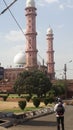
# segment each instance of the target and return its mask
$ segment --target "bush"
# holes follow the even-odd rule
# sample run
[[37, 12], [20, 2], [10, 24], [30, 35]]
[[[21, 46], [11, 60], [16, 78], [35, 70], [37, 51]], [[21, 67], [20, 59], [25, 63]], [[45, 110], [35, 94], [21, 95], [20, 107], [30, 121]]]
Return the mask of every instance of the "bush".
[[49, 102], [49, 98], [47, 96], [46, 99], [45, 97], [43, 101], [46, 106], [47, 106], [47, 105]]
[[33, 104], [36, 108], [39, 107], [40, 103], [40, 99], [38, 98], [33, 98], [32, 102], [33, 100]]
[[28, 102], [29, 102], [31, 98], [30, 94], [29, 96], [26, 96], [27, 103]]
[[49, 103], [50, 103], [54, 102], [54, 98], [55, 97], [51, 96], [49, 98], [48, 96]]
[[2, 95], [3, 101], [6, 101], [8, 97], [8, 95], [4, 95], [3, 97]]
[[21, 109], [22, 109], [23, 111], [26, 106], [26, 101], [25, 100], [23, 101], [19, 101], [18, 104]]

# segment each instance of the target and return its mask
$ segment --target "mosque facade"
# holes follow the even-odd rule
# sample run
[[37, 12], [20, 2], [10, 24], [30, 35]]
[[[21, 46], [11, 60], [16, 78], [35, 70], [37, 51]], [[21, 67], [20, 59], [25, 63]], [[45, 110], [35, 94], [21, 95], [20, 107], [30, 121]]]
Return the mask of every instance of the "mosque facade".
[[[12, 87], [15, 80], [18, 77], [19, 73], [20, 73], [26, 70], [40, 69], [42, 71], [46, 72], [51, 80], [55, 79], [55, 69], [54, 64], [55, 66], [54, 58], [53, 41], [54, 37], [53, 36], [53, 31], [51, 27], [50, 26], [47, 30], [46, 36], [47, 48], [46, 53], [47, 59], [46, 63], [47, 63], [45, 66], [43, 62], [43, 65], [39, 65], [38, 62], [37, 56], [38, 52], [37, 46], [37, 42], [36, 38], [37, 40], [36, 24], [37, 8], [36, 10], [35, 1], [33, 0], [26, 0], [25, 14], [26, 20], [26, 33], [25, 31], [26, 45], [25, 52], [21, 52], [17, 54], [14, 58], [14, 63], [18, 66], [14, 68], [10, 67], [11, 68], [5, 68], [3, 72], [4, 81], [0, 81], [0, 91], [6, 90], [8, 91], [12, 90]], [[6, 87], [7, 85], [7, 89]]]

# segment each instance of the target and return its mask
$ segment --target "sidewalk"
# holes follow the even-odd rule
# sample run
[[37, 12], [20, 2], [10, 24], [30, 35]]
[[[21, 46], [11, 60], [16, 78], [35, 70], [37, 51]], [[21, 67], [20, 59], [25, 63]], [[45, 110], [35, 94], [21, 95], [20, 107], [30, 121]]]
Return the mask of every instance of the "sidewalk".
[[[51, 115], [44, 116], [39, 118], [34, 119], [24, 123], [23, 125], [19, 125], [11, 127], [5, 130], [57, 130], [56, 123], [56, 119], [55, 114], [51, 114]], [[65, 118], [65, 130], [73, 130], [73, 106], [68, 106], [66, 107]], [[0, 130], [2, 130], [1, 127]]]

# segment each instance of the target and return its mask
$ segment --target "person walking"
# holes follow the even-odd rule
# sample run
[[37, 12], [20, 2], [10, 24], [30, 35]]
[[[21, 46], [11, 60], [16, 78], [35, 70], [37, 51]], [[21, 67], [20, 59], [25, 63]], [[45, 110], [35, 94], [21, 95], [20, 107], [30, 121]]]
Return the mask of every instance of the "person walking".
[[60, 125], [61, 123], [62, 130], [66, 130], [64, 128], [64, 116], [65, 108], [63, 103], [61, 99], [59, 97], [58, 101], [54, 107], [54, 110], [56, 114], [57, 124], [57, 130], [60, 130]]

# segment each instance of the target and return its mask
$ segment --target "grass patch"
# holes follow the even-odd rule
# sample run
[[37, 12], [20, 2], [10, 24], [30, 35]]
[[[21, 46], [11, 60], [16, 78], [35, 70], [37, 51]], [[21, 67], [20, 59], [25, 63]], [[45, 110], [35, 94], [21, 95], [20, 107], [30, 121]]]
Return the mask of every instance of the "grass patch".
[[[29, 95], [27, 94], [21, 94], [20, 96], [17, 94], [9, 94], [8, 98], [25, 98], [25, 97]], [[6, 94], [0, 94], [0, 98], [2, 96], [6, 96], [8, 94], [4, 93]]]
[[0, 112], [8, 112], [19, 113], [31, 111], [37, 110], [43, 107], [37, 107], [39, 108], [33, 107], [27, 107], [23, 110], [19, 109], [21, 108], [8, 109], [3, 110]]

